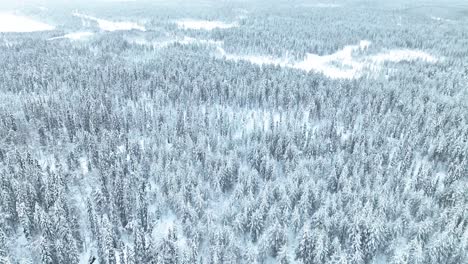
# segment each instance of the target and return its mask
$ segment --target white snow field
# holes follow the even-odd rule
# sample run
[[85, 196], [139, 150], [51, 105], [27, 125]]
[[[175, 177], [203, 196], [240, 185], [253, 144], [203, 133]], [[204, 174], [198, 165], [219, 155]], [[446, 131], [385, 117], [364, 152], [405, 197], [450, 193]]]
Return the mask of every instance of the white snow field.
[[222, 29], [226, 29], [240, 26], [238, 24], [234, 22], [232, 23], [228, 23], [220, 21], [197, 20], [189, 19], [185, 19], [183, 20], [179, 20], [175, 22], [178, 27], [184, 29], [205, 30], [212, 30], [217, 28]]
[[10, 13], [0, 13], [0, 32], [12, 32], [23, 33], [41, 31], [47, 31], [54, 30], [55, 27], [42, 22], [37, 21], [33, 19], [23, 16]]
[[102, 19], [95, 17], [75, 12], [74, 11], [73, 16], [81, 18], [87, 20], [89, 20], [97, 22], [100, 29], [104, 31], [128, 31], [133, 30], [146, 31], [145, 27], [138, 24], [134, 22], [125, 21], [121, 22], [120, 21], [118, 22]]
[[270, 56], [254, 55], [240, 55], [227, 53], [221, 46], [217, 48], [218, 54], [225, 59], [236, 61], [247, 61], [253, 64], [262, 65], [273, 65], [298, 69], [303, 70], [308, 72], [312, 71], [321, 73], [330, 78], [335, 79], [349, 79], [358, 78], [367, 72], [372, 71], [379, 71], [385, 62], [392, 62], [396, 63], [404, 61], [413, 61], [420, 60], [429, 63], [436, 63], [437, 59], [433, 56], [425, 52], [417, 50], [401, 49], [394, 49], [386, 51], [373, 55], [356, 56], [354, 52], [365, 52], [372, 42], [363, 39], [359, 44], [346, 46], [342, 49], [332, 54], [326, 55], [320, 55], [308, 53], [303, 61], [295, 61], [285, 58], [275, 58]]
[[88, 38], [95, 34], [91, 32], [75, 32], [73, 33], [65, 34], [65, 35], [57, 37], [50, 38], [49, 40], [67, 39], [72, 40], [83, 40]]

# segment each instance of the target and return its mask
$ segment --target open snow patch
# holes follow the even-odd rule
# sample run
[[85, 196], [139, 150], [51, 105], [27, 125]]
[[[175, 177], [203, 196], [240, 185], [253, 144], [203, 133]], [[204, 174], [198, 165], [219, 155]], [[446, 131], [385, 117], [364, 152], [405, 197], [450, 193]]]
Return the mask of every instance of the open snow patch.
[[98, 23], [99, 28], [105, 31], [126, 31], [133, 30], [146, 31], [145, 27], [138, 24], [134, 22], [116, 22], [108, 20], [97, 18], [95, 17], [74, 12], [73, 16], [88, 20], [94, 21]]
[[340, 78], [349, 79], [356, 77], [361, 70], [362, 72], [364, 65], [354, 59], [353, 52], [366, 50], [369, 46], [370, 42], [366, 40], [362, 40], [358, 45], [350, 45], [346, 46], [341, 50], [329, 55], [320, 56], [320, 55], [309, 53], [304, 60], [293, 64], [293, 68], [300, 69], [308, 72], [313, 71], [322, 73], [326, 76], [331, 78], [340, 79]]
[[390, 50], [386, 52], [380, 53], [370, 57], [371, 60], [375, 63], [383, 63], [387, 61], [392, 62], [412, 61], [417, 60], [421, 60], [426, 62], [433, 63], [437, 62], [437, 59], [431, 55], [425, 52], [417, 50], [401, 49], [396, 50]]
[[130, 41], [133, 43], [139, 45], [147, 46], [152, 47], [156, 49], [165, 48], [171, 45], [177, 44], [184, 45], [210, 45], [219, 47], [222, 46], [223, 42], [221, 41], [208, 40], [204, 39], [199, 39], [186, 36], [182, 38], [178, 38], [170, 39], [149, 41], [145, 39], [137, 39]]
[[13, 14], [9, 13], [0, 13], [0, 32], [14, 32], [21, 33], [41, 31], [47, 31], [54, 30], [54, 26], [49, 25], [32, 19], [27, 17]]
[[222, 29], [226, 29], [236, 27], [238, 27], [238, 24], [234, 22], [235, 23], [228, 23], [220, 21], [216, 21], [200, 20], [184, 19], [186, 20], [180, 20], [175, 22], [178, 27], [184, 29], [205, 30], [212, 30], [217, 28]]
[[356, 52], [364, 53], [372, 43], [366, 40], [362, 40], [358, 45], [348, 45], [332, 54], [326, 55], [321, 55], [310, 53], [306, 54], [306, 57], [301, 61], [296, 61], [286, 58], [275, 58], [270, 56], [252, 55], [240, 55], [227, 53], [222, 47], [217, 47], [218, 55], [225, 59], [235, 61], [247, 61], [253, 64], [262, 65], [273, 65], [298, 69], [308, 72], [312, 71], [324, 74], [326, 76], [333, 79], [349, 79], [358, 78], [370, 70], [375, 71], [379, 71], [385, 62], [391, 62], [396, 63], [404, 61], [423, 61], [429, 63], [435, 63], [439, 60], [433, 56], [425, 52], [417, 50], [401, 49], [395, 49], [372, 55], [357, 55]]
[[85, 39], [95, 34], [91, 32], [74, 32], [76, 33], [72, 33], [66, 34], [62, 36], [50, 38], [49, 40], [65, 39], [76, 40], [80, 40]]
[[157, 238], [161, 238], [166, 237], [170, 229], [173, 229], [175, 225], [177, 220], [176, 216], [172, 213], [169, 213], [161, 218], [158, 222], [153, 229], [153, 237]]
[[217, 51], [221, 57], [222, 57], [228, 60], [237, 61], [247, 61], [253, 64], [262, 65], [273, 65], [285, 67], [291, 66], [288, 59], [275, 58], [271, 56], [251, 55], [239, 55], [227, 53], [220, 45], [218, 48], [217, 46]]
[[87, 161], [86, 157], [83, 157], [79, 158], [80, 169], [83, 175], [87, 175], [89, 171], [88, 168], [88, 159]]
[[439, 17], [431, 16], [430, 17], [431, 19], [436, 21], [443, 22], [454, 22], [453, 20]]
[[323, 8], [337, 8], [342, 6], [340, 4], [328, 3], [316, 3], [314, 4], [307, 4], [301, 5], [306, 7]]

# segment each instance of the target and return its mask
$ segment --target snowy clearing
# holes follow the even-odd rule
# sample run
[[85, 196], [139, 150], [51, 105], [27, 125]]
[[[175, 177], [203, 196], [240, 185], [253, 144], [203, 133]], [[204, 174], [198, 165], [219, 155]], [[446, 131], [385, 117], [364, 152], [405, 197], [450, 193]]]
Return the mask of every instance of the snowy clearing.
[[433, 56], [425, 52], [417, 50], [401, 49], [395, 49], [386, 51], [373, 55], [355, 56], [354, 52], [365, 52], [372, 42], [363, 39], [358, 45], [349, 45], [338, 51], [329, 55], [320, 55], [308, 53], [303, 61], [295, 61], [285, 58], [275, 58], [270, 56], [252, 55], [239, 55], [227, 53], [222, 47], [217, 47], [218, 55], [228, 60], [237, 61], [247, 61], [253, 64], [262, 65], [273, 65], [298, 69], [303, 70], [308, 72], [312, 71], [321, 73], [330, 78], [335, 79], [349, 79], [358, 78], [364, 74], [366, 70], [379, 71], [385, 62], [391, 62], [396, 63], [404, 61], [415, 61], [420, 60], [429, 63], [436, 63], [437, 59]]
[[366, 50], [369, 46], [370, 42], [366, 40], [362, 40], [358, 45], [349, 45], [338, 51], [330, 55], [321, 56], [316, 54], [308, 53], [304, 61], [294, 63], [293, 68], [301, 69], [308, 72], [313, 71], [323, 73], [325, 76], [336, 79], [350, 79], [355, 77], [363, 69], [364, 65], [357, 61], [353, 57], [353, 52]]
[[317, 3], [315, 4], [305, 4], [301, 6], [307, 7], [322, 8], [337, 8], [342, 6], [340, 4], [326, 3]]
[[49, 25], [45, 23], [37, 21], [27, 17], [13, 14], [9, 13], [0, 13], [0, 32], [14, 32], [23, 33], [41, 31], [47, 31], [54, 30], [54, 26]]
[[384, 63], [388, 61], [391, 62], [396, 62], [409, 61], [420, 60], [428, 62], [433, 63], [437, 62], [437, 59], [431, 55], [425, 52], [417, 50], [402, 49], [400, 50], [391, 50], [369, 57], [375, 63]]
[[236, 23], [226, 23], [221, 21], [217, 21], [199, 20], [185, 19], [187, 20], [180, 20], [175, 22], [178, 27], [182, 29], [206, 30], [212, 30], [217, 28], [222, 29], [226, 29], [240, 26]]
[[76, 33], [72, 33], [66, 34], [62, 36], [50, 38], [49, 40], [67, 39], [74, 40], [82, 40], [87, 38], [95, 34], [91, 32], [74, 32]]
[[223, 57], [228, 60], [237, 61], [247, 61], [253, 64], [262, 65], [273, 65], [285, 67], [291, 66], [288, 59], [284, 59], [276, 58], [270, 56], [252, 55], [239, 55], [227, 53], [222, 47], [217, 47], [217, 51], [221, 57]]
[[454, 22], [453, 20], [439, 17], [431, 16], [430, 18], [433, 20], [441, 22]]
[[186, 37], [180, 38], [168, 39], [157, 41], [149, 41], [145, 39], [135, 39], [130, 41], [133, 43], [139, 45], [148, 46], [159, 49], [168, 47], [169, 46], [174, 44], [187, 45], [193, 45], [191, 44], [200, 45], [213, 45], [219, 47], [223, 45], [222, 41], [207, 40], [203, 39], [198, 39], [185, 36]]
[[116, 22], [108, 20], [102, 19], [97, 18], [92, 16], [82, 14], [75, 12], [73, 16], [88, 20], [94, 21], [98, 23], [99, 28], [105, 31], [126, 31], [133, 30], [146, 31], [145, 27], [138, 24], [134, 22]]

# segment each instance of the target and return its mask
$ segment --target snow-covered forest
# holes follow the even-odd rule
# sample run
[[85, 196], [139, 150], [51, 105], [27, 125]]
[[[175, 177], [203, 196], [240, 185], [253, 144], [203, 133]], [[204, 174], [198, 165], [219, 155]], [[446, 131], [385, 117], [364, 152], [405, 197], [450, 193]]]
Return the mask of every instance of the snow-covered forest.
[[463, 1], [401, 1], [365, 0], [319, 1], [308, 0], [194, 1], [105, 0], [68, 2], [34, 0], [0, 4], [0, 263], [144, 264], [149, 263], [228, 263], [439, 264], [468, 264], [468, 4]]

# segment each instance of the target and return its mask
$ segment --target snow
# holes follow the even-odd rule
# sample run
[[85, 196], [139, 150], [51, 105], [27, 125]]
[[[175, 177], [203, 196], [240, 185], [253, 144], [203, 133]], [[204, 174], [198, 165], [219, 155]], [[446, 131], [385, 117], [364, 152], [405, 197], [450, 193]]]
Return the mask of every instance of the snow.
[[242, 139], [243, 136], [259, 131], [264, 131], [262, 132], [270, 131], [270, 125], [279, 126], [288, 122], [294, 122], [295, 124], [309, 128], [311, 127], [309, 120], [309, 112], [304, 110], [300, 116], [292, 117], [292, 113], [284, 110], [270, 110], [254, 108], [253, 109], [222, 107], [215, 107], [214, 112], [218, 112], [227, 111], [228, 121], [231, 123], [239, 124], [239, 126], [235, 128], [235, 132], [232, 137], [237, 140]]
[[217, 49], [218, 55], [227, 60], [238, 61], [247, 61], [253, 64], [260, 65], [272, 65], [297, 69], [308, 72], [312, 71], [324, 74], [326, 76], [333, 79], [349, 79], [358, 78], [363, 75], [368, 70], [379, 71], [385, 62], [391, 62], [396, 63], [404, 61], [415, 61], [419, 60], [429, 63], [436, 63], [438, 59], [427, 53], [419, 50], [399, 49], [388, 50], [374, 55], [366, 55], [356, 56], [356, 52], [365, 52], [372, 43], [367, 40], [361, 40], [359, 44], [355, 45], [348, 45], [332, 54], [326, 55], [321, 55], [310, 53], [301, 61], [294, 61], [287, 58], [275, 58], [270, 56], [254, 55], [246, 55], [228, 54], [220, 45]]
[[88, 163], [86, 157], [83, 157], [79, 159], [80, 166], [82, 174], [84, 175], [88, 174]]
[[[30, 263], [31, 257], [31, 246], [27, 239], [23, 230], [23, 226], [19, 229], [21, 230], [12, 242], [12, 244], [9, 248], [10, 252], [10, 256], [15, 256], [19, 258], [18, 261], [20, 263]], [[8, 263], [10, 262], [5, 262]]]
[[239, 25], [236, 23], [227, 23], [220, 21], [196, 20], [190, 19], [186, 19], [184, 20], [180, 20], [175, 22], [178, 27], [184, 29], [205, 30], [212, 30], [217, 28], [222, 29], [226, 29], [236, 27]]
[[228, 60], [237, 61], [247, 61], [253, 63], [251, 64], [264, 65], [273, 65], [285, 67], [289, 66], [289, 60], [287, 59], [275, 58], [270, 56], [252, 55], [239, 55], [227, 53], [220, 45], [218, 48], [217, 46], [217, 51], [221, 57], [223, 57]]
[[284, 67], [288, 67], [303, 70], [308, 72], [311, 71], [320, 72], [328, 77], [337, 79], [344, 78], [348, 79], [355, 77], [360, 70], [362, 70], [363, 65], [353, 59], [352, 53], [355, 51], [367, 49], [370, 44], [368, 40], [363, 40], [357, 45], [352, 45], [346, 46], [342, 49], [330, 55], [321, 56], [316, 54], [309, 53], [303, 61], [295, 62], [285, 58], [275, 58], [267, 56], [245, 55], [227, 54], [224, 49], [220, 47], [218, 50], [222, 57], [228, 60], [241, 61], [247, 61], [259, 65], [274, 65]]
[[133, 30], [146, 31], [145, 27], [142, 26], [134, 22], [116, 22], [108, 20], [102, 19], [87, 15], [82, 14], [75, 12], [73, 16], [88, 20], [94, 21], [98, 23], [99, 28], [105, 31], [126, 31]]
[[304, 4], [303, 6], [309, 7], [322, 8], [337, 8], [342, 6], [338, 4], [328, 3], [317, 3], [315, 4]]
[[175, 230], [178, 239], [177, 244], [178, 247], [183, 250], [186, 246], [187, 243], [186, 238], [183, 233], [181, 228], [177, 228], [177, 218], [175, 214], [171, 211], [170, 211], [162, 217], [154, 227], [152, 231], [152, 235], [154, 239], [157, 241], [167, 237], [168, 234], [170, 230]]
[[439, 17], [431, 16], [430, 17], [431, 19], [436, 21], [443, 22], [454, 22], [453, 20]]
[[47, 31], [54, 30], [54, 26], [49, 25], [42, 22], [37, 21], [27, 17], [10, 13], [0, 13], [0, 32], [17, 32], [21, 33], [41, 31]]
[[130, 42], [140, 45], [147, 46], [149, 46], [155, 48], [165, 48], [169, 46], [174, 44], [189, 45], [195, 44], [206, 45], [222, 46], [223, 42], [222, 41], [218, 41], [202, 39], [198, 39], [185, 36], [186, 37], [180, 38], [169, 39], [157, 41], [149, 41], [145, 39], [136, 39]]
[[303, 61], [293, 64], [293, 68], [301, 69], [308, 72], [313, 71], [322, 73], [326, 76], [335, 79], [350, 79], [356, 77], [363, 67], [364, 66], [353, 58], [353, 52], [367, 49], [371, 43], [367, 40], [363, 40], [357, 45], [349, 45], [338, 51], [330, 55], [326, 55], [322, 56], [309, 53]]
[[437, 59], [431, 55], [425, 52], [417, 50], [401, 49], [395, 50], [390, 50], [386, 52], [375, 55], [369, 58], [375, 63], [383, 63], [387, 61], [392, 62], [412, 61], [417, 60], [421, 60], [426, 62], [433, 63], [437, 62]]
[[160, 220], [155, 226], [153, 230], [153, 237], [158, 238], [162, 238], [166, 237], [170, 229], [174, 229], [175, 223], [177, 219], [174, 213], [171, 212], [166, 215], [160, 219]]
[[79, 264], [88, 264], [91, 257], [92, 249], [90, 248], [85, 249], [82, 253], [81, 251], [79, 259]]
[[71, 33], [63, 35], [63, 36], [51, 38], [49, 40], [65, 39], [76, 40], [80, 40], [85, 39], [93, 35], [95, 33], [89, 32], [74, 32], [76, 33]]

